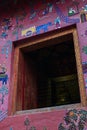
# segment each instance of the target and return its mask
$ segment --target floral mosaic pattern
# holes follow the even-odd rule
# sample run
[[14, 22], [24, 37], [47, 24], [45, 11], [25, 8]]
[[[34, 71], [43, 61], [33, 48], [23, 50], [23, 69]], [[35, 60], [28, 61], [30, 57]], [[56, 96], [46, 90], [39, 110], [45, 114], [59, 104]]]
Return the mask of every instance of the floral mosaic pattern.
[[87, 111], [85, 110], [80, 110], [72, 109], [74, 110], [69, 110], [66, 114], [64, 118], [64, 119], [63, 123], [60, 123], [58, 129], [59, 130], [86, 130], [87, 128]]

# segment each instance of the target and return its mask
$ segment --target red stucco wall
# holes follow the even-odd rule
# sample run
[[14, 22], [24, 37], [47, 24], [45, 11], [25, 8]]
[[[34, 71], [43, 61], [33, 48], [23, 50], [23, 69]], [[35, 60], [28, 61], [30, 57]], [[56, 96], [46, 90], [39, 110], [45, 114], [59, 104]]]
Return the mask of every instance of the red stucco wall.
[[[29, 127], [31, 126], [35, 126], [38, 130], [45, 130], [45, 125], [47, 128], [47, 130], [57, 130], [58, 128], [58, 124], [62, 121], [64, 116], [67, 110], [46, 112], [39, 113], [27, 114], [10, 117], [8, 117], [8, 99], [10, 91], [10, 80], [11, 74], [10, 76], [11, 66], [11, 60], [12, 44], [16, 41], [28, 37], [41, 34], [41, 33], [45, 33], [49, 31], [62, 28], [69, 25], [76, 24], [78, 33], [79, 42], [81, 55], [82, 61], [82, 65], [83, 65], [87, 66], [87, 23], [85, 20], [82, 24], [80, 14], [83, 8], [86, 14], [87, 10], [86, 9], [87, 0], [84, 1], [80, 0], [82, 1], [77, 0], [78, 4], [78, 9], [77, 7], [74, 2], [75, 1], [65, 0], [56, 1], [46, 0], [48, 1], [32, 2], [25, 2], [25, 4], [20, 5], [16, 5], [4, 8], [1, 8], [0, 15], [1, 18], [0, 23], [0, 61], [1, 67], [5, 67], [6, 69], [5, 76], [5, 81], [1, 77], [0, 84], [0, 122], [1, 120], [0, 126], [0, 130], [20, 130], [18, 129], [26, 130], [26, 125], [25, 127], [24, 122], [28, 117], [30, 122]], [[87, 73], [86, 66], [85, 68], [83, 67], [83, 71], [84, 77], [85, 87], [87, 87]], [[75, 10], [75, 14], [71, 16], [68, 16], [68, 7], [70, 8], [71, 7]], [[57, 22], [59, 19], [59, 24], [57, 27]]]

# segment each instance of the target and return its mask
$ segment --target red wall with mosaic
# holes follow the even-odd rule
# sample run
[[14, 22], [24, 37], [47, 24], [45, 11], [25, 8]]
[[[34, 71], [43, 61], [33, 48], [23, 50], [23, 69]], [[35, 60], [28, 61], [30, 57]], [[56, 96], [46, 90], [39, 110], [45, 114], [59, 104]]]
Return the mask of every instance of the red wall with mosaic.
[[[17, 41], [45, 33], [49, 32], [53, 30], [60, 30], [61, 28], [75, 24], [77, 29], [81, 56], [82, 62], [83, 71], [85, 88], [87, 94], [87, 41], [87, 0], [71, 0], [73, 1], [67, 0], [54, 0], [56, 1], [48, 0], [41, 0], [40, 2], [34, 1], [30, 2], [26, 0], [25, 2], [17, 3], [19, 4], [14, 4], [0, 8], [0, 14], [1, 18], [0, 23], [0, 129], [3, 130], [20, 130], [18, 129], [27, 130], [58, 130], [56, 129], [62, 130], [63, 128], [62, 126], [58, 127], [61, 122], [64, 127], [64, 117], [66, 117], [65, 123], [67, 119], [68, 120], [67, 115], [70, 115], [70, 121], [72, 117], [75, 117], [79, 119], [79, 115], [83, 115], [84, 119], [85, 123], [86, 121], [86, 117], [84, 117], [87, 113], [85, 107], [82, 111], [80, 110], [74, 110], [68, 111], [64, 109], [65, 110], [55, 110], [49, 111], [49, 109], [46, 111], [41, 112], [27, 113], [20, 115], [8, 116], [8, 105], [11, 86], [11, 80], [12, 52], [12, 45]], [[86, 126], [83, 128], [86, 130]]]

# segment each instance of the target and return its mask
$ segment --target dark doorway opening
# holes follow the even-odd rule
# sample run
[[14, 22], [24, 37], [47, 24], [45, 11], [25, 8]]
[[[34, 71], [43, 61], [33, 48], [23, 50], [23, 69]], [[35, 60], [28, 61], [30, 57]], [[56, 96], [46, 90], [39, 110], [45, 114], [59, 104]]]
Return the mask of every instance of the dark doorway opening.
[[[23, 77], [22, 86], [24, 86], [20, 88], [20, 78], [18, 81], [17, 97], [17, 107], [19, 111], [18, 105], [22, 104], [22, 110], [36, 109], [37, 108], [51, 107], [76, 103], [80, 103], [80, 96], [78, 80], [76, 62], [75, 53], [74, 48], [73, 37], [71, 34], [69, 40], [66, 40], [62, 42], [58, 43], [54, 41], [54, 44], [42, 47], [29, 51], [21, 50], [22, 56], [22, 57], [24, 60], [24, 66], [22, 71], [19, 65], [19, 73], [22, 74], [23, 72]], [[18, 101], [19, 97], [19, 89], [22, 89], [22, 99], [21, 103]], [[19, 58], [19, 62], [21, 59], [22, 58]], [[48, 40], [47, 42], [52, 42]], [[20, 64], [21, 66], [21, 61]]]

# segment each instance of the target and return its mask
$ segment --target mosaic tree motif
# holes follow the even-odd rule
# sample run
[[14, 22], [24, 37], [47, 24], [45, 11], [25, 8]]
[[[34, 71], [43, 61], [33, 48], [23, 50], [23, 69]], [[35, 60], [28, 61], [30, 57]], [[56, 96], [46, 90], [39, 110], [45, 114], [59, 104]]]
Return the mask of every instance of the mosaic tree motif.
[[58, 130], [86, 130], [87, 128], [87, 111], [85, 110], [80, 110], [72, 109], [74, 110], [69, 110], [66, 114], [64, 118], [63, 123], [60, 123], [58, 127]]
[[2, 87], [0, 89], [0, 94], [2, 94], [2, 98], [0, 100], [2, 105], [4, 102], [4, 98], [7, 93], [8, 95], [8, 87], [7, 89], [6, 85], [2, 85]]
[[23, 28], [23, 24], [19, 22], [23, 22], [26, 17], [27, 14], [26, 13], [25, 8], [20, 8], [22, 9], [17, 9], [16, 13], [14, 14], [16, 15], [11, 16], [14, 18], [15, 16], [16, 25], [15, 23], [14, 29], [12, 34], [16, 36], [16, 40], [20, 39], [18, 38], [19, 30], [20, 32]]
[[[30, 123], [30, 121], [27, 117], [24, 122], [24, 127], [25, 125], [26, 130], [37, 130], [35, 126], [31, 126]], [[44, 126], [43, 130], [47, 130], [47, 127]]]
[[1, 81], [2, 85], [0, 88], [0, 93], [2, 96], [0, 99], [2, 105], [4, 103], [4, 99], [5, 95], [9, 94], [8, 93], [7, 83], [8, 79], [8, 75], [6, 74], [7, 70], [7, 67], [6, 69], [5, 64], [1, 64], [3, 65], [0, 64], [0, 83]]
[[8, 40], [5, 44], [1, 49], [1, 53], [5, 55], [5, 58], [8, 58], [8, 55], [11, 53], [12, 49], [12, 41]]
[[12, 25], [11, 18], [4, 18], [2, 22], [2, 27], [3, 31], [7, 31], [11, 29], [12, 27]]
[[26, 130], [36, 130], [36, 127], [32, 126], [30, 126], [30, 122], [28, 118], [26, 118], [26, 121], [25, 119], [24, 124], [26, 128]]
[[18, 35], [19, 31], [23, 29], [23, 25], [21, 24], [19, 24], [19, 20], [17, 16], [16, 18], [16, 26], [14, 28], [13, 35], [16, 35], [16, 40], [20, 39], [18, 37]]
[[8, 35], [8, 31], [12, 29], [12, 27], [13, 27], [11, 18], [3, 18], [1, 25], [2, 27], [2, 32], [0, 38], [5, 39], [6, 39]]

